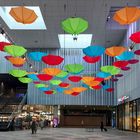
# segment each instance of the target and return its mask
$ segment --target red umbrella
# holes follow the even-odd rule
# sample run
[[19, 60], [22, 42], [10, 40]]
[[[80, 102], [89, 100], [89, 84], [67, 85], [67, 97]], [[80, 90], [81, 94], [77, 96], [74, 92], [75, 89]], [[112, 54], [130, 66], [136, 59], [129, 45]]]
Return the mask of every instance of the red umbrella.
[[74, 92], [70, 95], [75, 96], [76, 96], [80, 94], [80, 92]]
[[0, 42], [0, 51], [4, 51], [4, 47], [9, 45], [13, 45], [11, 43], [5, 42]]
[[113, 82], [117, 82], [119, 80], [116, 78], [111, 79]]
[[38, 74], [37, 76], [40, 80], [44, 81], [48, 81], [52, 79], [53, 77], [53, 76], [46, 74]]
[[88, 63], [94, 63], [98, 62], [101, 58], [101, 56], [93, 57], [88, 56], [84, 56], [83, 59]]
[[129, 64], [128, 61], [117, 61], [113, 63], [114, 66], [120, 68], [125, 67]]
[[73, 82], [79, 82], [82, 78], [83, 77], [77, 76], [69, 76], [68, 79]]
[[136, 50], [134, 53], [137, 55], [140, 55], [140, 50]]
[[63, 82], [59, 84], [60, 87], [65, 88], [69, 87], [71, 85], [69, 83], [65, 83]]
[[96, 85], [98, 86], [92, 86], [92, 88], [96, 90], [99, 90], [103, 87], [100, 85]]
[[131, 59], [133, 60], [129, 60], [128, 63], [131, 64], [135, 64], [139, 62], [139, 60], [137, 59]]
[[135, 43], [140, 43], [140, 31], [134, 33], [128, 38], [130, 39]]
[[114, 76], [118, 77], [122, 77], [124, 75], [122, 74], [118, 74]]
[[46, 94], [53, 94], [54, 91], [50, 90], [48, 91], [43, 92]]
[[40, 82], [36, 81], [32, 82], [35, 84], [40, 84]]
[[99, 81], [100, 82], [104, 81], [104, 78], [96, 77], [95, 76], [94, 81]]
[[64, 59], [65, 58], [60, 57], [62, 56], [53, 55], [49, 54], [51, 55], [44, 56], [42, 57], [42, 61], [47, 64], [50, 65], [57, 65], [61, 64]]
[[113, 92], [114, 90], [114, 88], [109, 88], [105, 90], [108, 92]]
[[126, 71], [130, 70], [132, 68], [128, 67], [124, 67], [122, 68], [121, 69], [121, 70]]

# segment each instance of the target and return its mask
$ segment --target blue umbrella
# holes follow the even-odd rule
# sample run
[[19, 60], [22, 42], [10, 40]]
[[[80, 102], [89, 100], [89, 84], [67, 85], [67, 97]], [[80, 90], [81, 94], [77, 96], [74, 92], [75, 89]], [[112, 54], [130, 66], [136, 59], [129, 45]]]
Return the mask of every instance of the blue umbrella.
[[130, 51], [126, 51], [121, 54], [121, 55], [115, 57], [119, 60], [131, 60], [134, 56], [134, 52]]
[[36, 74], [28, 74], [27, 76], [32, 79], [32, 80], [37, 81], [39, 80]]
[[65, 89], [66, 88], [57, 87], [56, 90], [57, 92], [62, 93]]
[[89, 88], [89, 86], [85, 84], [82, 84], [82, 87]]
[[42, 91], [47, 91], [52, 90], [48, 87], [39, 87], [41, 88], [37, 88]]
[[88, 46], [88, 47], [83, 49], [83, 52], [85, 55], [93, 57], [100, 56], [104, 53], [105, 49], [104, 47], [100, 46]]
[[47, 53], [41, 52], [32, 52], [28, 54], [28, 58], [29, 57], [34, 61], [38, 61], [38, 62], [42, 61], [42, 57], [47, 55]]
[[96, 77], [105, 78], [109, 77], [110, 76], [112, 75], [109, 73], [104, 72], [100, 72], [96, 74]]
[[102, 85], [103, 89], [105, 89], [105, 90], [111, 87], [109, 87], [109, 86], [105, 84], [106, 85]]

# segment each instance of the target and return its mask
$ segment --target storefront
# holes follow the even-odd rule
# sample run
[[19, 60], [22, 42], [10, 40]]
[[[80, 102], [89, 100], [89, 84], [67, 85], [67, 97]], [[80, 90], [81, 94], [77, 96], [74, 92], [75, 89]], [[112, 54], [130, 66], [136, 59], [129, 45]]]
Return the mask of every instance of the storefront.
[[117, 125], [118, 129], [125, 130], [127, 130], [135, 132], [140, 132], [140, 99], [138, 99], [131, 101], [127, 100], [123, 100], [122, 103], [121, 101], [117, 108]]

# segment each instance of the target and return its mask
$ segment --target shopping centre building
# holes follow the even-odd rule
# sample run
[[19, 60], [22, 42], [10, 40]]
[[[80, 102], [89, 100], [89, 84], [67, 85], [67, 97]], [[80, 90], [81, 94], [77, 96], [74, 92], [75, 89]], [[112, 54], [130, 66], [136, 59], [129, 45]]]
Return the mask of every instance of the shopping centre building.
[[100, 127], [101, 121], [105, 126], [117, 128], [121, 130], [127, 130], [136, 132], [140, 132], [140, 82], [139, 78], [140, 68], [140, 8], [140, 0], [50, 0], [28, 0], [30, 1], [22, 0], [1, 0], [0, 3], [0, 88], [0, 130], [8, 129], [10, 123], [13, 118], [17, 119], [16, 126], [19, 130], [22, 122], [30, 122], [32, 119], [41, 120], [41, 119], [50, 121], [50, 125], [53, 125], [55, 119], [60, 127]]

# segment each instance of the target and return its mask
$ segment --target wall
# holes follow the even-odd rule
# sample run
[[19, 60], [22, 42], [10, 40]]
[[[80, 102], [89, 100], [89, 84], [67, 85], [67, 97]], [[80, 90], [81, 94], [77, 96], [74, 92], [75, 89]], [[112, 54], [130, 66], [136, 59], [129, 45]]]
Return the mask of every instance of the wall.
[[[140, 63], [138, 63], [134, 65], [130, 65], [131, 68], [132, 69], [126, 72], [122, 72], [124, 75], [125, 76], [121, 77], [117, 84], [117, 98], [120, 98], [125, 95], [130, 97], [129, 100], [132, 100], [140, 97], [139, 90], [140, 92], [140, 75], [139, 77], [140, 69]], [[129, 38], [131, 34], [135, 32], [140, 30], [140, 21], [138, 22], [136, 22], [130, 25], [127, 31], [127, 33], [122, 43], [122, 45], [123, 45], [127, 47], [131, 45], [131, 40]], [[140, 49], [140, 45], [136, 45], [133, 51], [134, 51], [138, 49]], [[135, 55], [135, 57], [134, 58], [139, 60], [140, 62], [140, 57]]]

